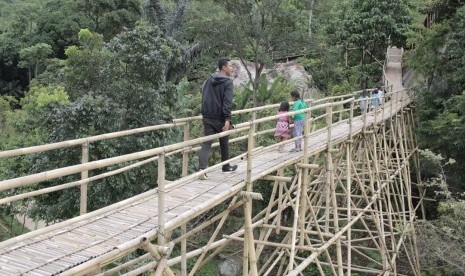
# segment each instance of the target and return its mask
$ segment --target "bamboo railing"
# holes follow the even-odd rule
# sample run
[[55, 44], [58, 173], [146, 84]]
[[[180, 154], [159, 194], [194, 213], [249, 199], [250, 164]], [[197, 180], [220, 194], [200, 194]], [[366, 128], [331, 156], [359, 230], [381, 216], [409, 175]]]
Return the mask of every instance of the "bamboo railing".
[[[237, 124], [235, 129], [205, 137], [190, 139], [189, 129], [192, 122], [201, 120], [201, 116], [197, 116], [188, 118], [174, 119], [172, 123], [129, 130], [38, 146], [0, 152], [0, 158], [4, 158], [20, 156], [76, 146], [82, 146], [81, 164], [16, 178], [0, 181], [0, 192], [27, 186], [54, 179], [79, 173], [81, 174], [81, 180], [45, 188], [33, 191], [6, 197], [0, 199], [0, 204], [6, 204], [14, 201], [71, 188], [81, 186], [80, 207], [80, 215], [87, 213], [87, 185], [94, 181], [124, 172], [160, 159], [160, 155], [166, 157], [177, 154], [182, 154], [182, 177], [187, 175], [189, 153], [200, 150], [199, 145], [206, 141], [216, 140], [221, 137], [248, 131], [247, 135], [243, 135], [229, 141], [233, 143], [248, 139], [248, 136], [255, 137], [273, 132], [274, 128], [258, 132], [251, 132], [249, 128], [254, 128], [260, 124], [274, 121], [280, 117], [304, 113], [314, 126], [319, 124], [325, 127], [330, 127], [327, 114], [331, 111], [331, 117], [338, 115], [335, 123], [331, 118], [331, 124], [347, 121], [343, 115], [348, 118], [359, 105], [362, 100], [367, 101], [368, 110], [371, 110], [371, 98], [365, 99], [357, 99], [353, 96], [359, 95], [361, 90], [345, 95], [330, 97], [318, 100], [306, 100], [310, 107], [297, 112], [290, 112], [286, 114], [269, 116], [251, 121]], [[182, 126], [184, 129], [183, 142], [115, 157], [93, 161], [89, 161], [89, 145], [94, 142], [127, 136], [145, 132], [169, 129]], [[137, 162], [112, 171], [89, 177], [87, 172], [97, 169], [136, 160]], [[264, 110], [277, 109], [279, 103], [260, 107], [235, 111], [232, 115], [243, 114], [252, 114]], [[311, 111], [325, 111], [322, 115], [312, 118]], [[385, 93], [385, 99], [403, 91]], [[296, 137], [283, 143], [288, 143], [300, 138]], [[203, 172], [198, 172], [189, 178], [196, 177]], [[276, 147], [282, 144], [278, 143], [271, 147]], [[350, 108], [343, 107], [350, 103]], [[218, 147], [218, 142], [212, 145]], [[235, 160], [232, 159], [224, 162], [225, 163]], [[210, 167], [205, 172], [211, 171]], [[374, 112], [375, 116], [380, 112]], [[332, 111], [337, 108], [341, 109]]]

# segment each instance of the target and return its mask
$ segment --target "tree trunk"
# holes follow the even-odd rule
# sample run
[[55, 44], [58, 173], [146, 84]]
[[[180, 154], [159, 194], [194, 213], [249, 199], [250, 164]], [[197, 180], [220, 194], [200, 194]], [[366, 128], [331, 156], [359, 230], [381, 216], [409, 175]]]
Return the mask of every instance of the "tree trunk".
[[363, 46], [362, 50], [361, 65], [361, 70], [362, 76], [360, 78], [360, 89], [364, 89], [363, 85], [364, 75], [365, 74], [364, 69], [364, 63], [365, 53], [365, 49]]
[[310, 0], [310, 4], [309, 15], [308, 24], [309, 40], [313, 39], [312, 38], [312, 22], [313, 12], [314, 4], [314, 0]]

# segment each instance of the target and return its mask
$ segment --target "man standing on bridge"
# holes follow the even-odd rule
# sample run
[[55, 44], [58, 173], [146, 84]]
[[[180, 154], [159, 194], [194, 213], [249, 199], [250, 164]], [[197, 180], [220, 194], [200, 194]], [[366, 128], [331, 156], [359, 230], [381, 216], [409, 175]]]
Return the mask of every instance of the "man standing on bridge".
[[[221, 58], [218, 62], [219, 73], [212, 74], [205, 82], [202, 88], [202, 104], [201, 113], [203, 118], [204, 136], [216, 134], [231, 129], [231, 114], [233, 95], [233, 83], [231, 77], [233, 69], [229, 58]], [[203, 143], [199, 155], [199, 170], [203, 170], [207, 168], [208, 162], [208, 158], [211, 148], [212, 140]], [[222, 162], [229, 159], [229, 135], [219, 139]], [[222, 166], [222, 172], [233, 172], [237, 169], [237, 165], [232, 166], [228, 164]], [[198, 179], [204, 180], [209, 179], [204, 172]]]

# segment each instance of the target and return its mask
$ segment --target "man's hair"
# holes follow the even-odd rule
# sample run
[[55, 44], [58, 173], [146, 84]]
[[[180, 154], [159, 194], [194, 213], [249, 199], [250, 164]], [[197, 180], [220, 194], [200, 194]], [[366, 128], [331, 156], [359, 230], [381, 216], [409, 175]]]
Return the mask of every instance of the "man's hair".
[[296, 90], [294, 90], [290, 92], [290, 96], [296, 99], [300, 99], [300, 93]]
[[221, 70], [222, 70], [223, 66], [227, 65], [227, 63], [231, 60], [228, 58], [221, 58], [220, 60], [219, 58], [218, 65], [218, 69]]

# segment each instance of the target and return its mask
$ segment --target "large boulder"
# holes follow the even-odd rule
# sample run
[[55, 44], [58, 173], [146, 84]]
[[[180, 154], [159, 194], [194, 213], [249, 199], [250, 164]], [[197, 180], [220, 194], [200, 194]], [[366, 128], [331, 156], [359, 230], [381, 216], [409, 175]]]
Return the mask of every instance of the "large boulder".
[[[284, 77], [290, 84], [294, 86], [301, 91], [305, 91], [306, 97], [309, 97], [318, 91], [312, 87], [312, 76], [306, 71], [304, 67], [294, 60], [289, 62], [283, 63], [276, 63], [273, 67], [264, 69], [262, 73], [266, 74], [268, 80], [270, 84], [273, 83], [276, 78], [280, 76]], [[242, 63], [238, 60], [232, 60], [234, 71], [233, 76], [232, 76], [234, 85], [240, 90], [243, 86], [248, 84], [250, 80], [246, 70]], [[246, 66], [252, 75], [252, 77], [255, 77], [255, 64], [252, 62], [246, 62]]]

